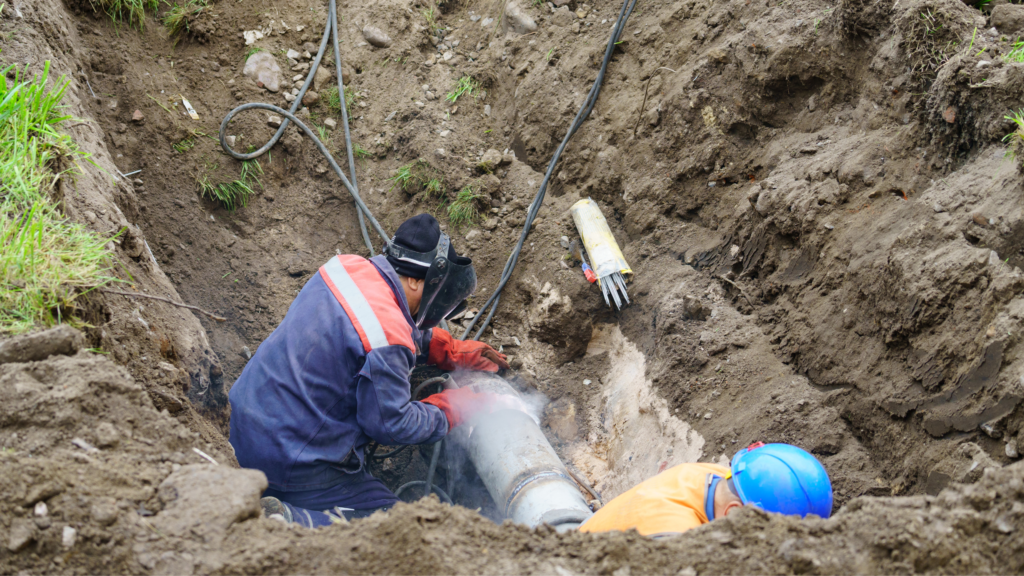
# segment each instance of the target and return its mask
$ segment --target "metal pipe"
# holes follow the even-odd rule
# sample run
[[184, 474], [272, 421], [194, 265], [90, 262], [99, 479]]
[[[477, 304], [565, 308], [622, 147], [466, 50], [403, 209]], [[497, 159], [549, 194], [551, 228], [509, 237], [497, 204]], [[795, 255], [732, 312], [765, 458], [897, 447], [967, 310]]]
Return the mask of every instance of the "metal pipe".
[[[470, 458], [494, 502], [507, 519], [532, 527], [548, 524], [561, 531], [574, 529], [593, 514], [576, 484], [533, 418], [524, 411], [505, 409], [475, 418], [468, 423], [472, 428], [467, 441]], [[518, 393], [499, 377], [481, 372], [465, 380], [472, 380], [474, 389], [518, 397]]]

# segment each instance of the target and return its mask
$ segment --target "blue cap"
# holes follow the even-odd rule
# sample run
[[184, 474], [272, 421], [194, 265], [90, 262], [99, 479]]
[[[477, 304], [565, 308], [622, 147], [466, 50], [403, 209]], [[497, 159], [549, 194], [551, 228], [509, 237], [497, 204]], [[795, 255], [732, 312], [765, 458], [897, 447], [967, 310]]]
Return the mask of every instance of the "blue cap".
[[823, 466], [813, 455], [798, 447], [786, 444], [765, 444], [758, 442], [737, 453], [731, 460], [731, 476], [733, 484], [742, 502], [758, 507], [764, 511], [804, 517], [811, 513], [826, 519], [832, 514], [833, 494], [830, 480]]

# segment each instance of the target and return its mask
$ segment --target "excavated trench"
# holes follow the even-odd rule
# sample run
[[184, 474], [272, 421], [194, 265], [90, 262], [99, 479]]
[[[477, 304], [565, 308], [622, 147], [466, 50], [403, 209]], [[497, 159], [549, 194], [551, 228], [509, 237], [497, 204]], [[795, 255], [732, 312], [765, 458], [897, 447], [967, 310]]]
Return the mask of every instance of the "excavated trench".
[[[182, 36], [170, 37], [152, 13], [143, 31], [116, 26], [89, 1], [15, 0], [0, 15], [0, 61], [38, 73], [46, 60], [71, 81], [65, 104], [78, 120], [65, 128], [95, 162], [64, 187], [63, 208], [70, 218], [112, 236], [118, 275], [132, 291], [187, 303], [226, 318], [222, 323], [161, 301], [98, 293], [82, 298], [86, 339], [48, 358], [48, 345], [22, 339], [0, 369], [0, 572], [216, 573], [299, 572], [497, 573], [1020, 572], [1024, 555], [1024, 468], [1017, 462], [1024, 444], [1021, 229], [1024, 224], [1020, 166], [999, 140], [1014, 128], [1003, 116], [1020, 105], [1024, 65], [1003, 60], [1023, 18], [1010, 3], [980, 11], [957, 0], [918, 0], [892, 6], [853, 1], [640, 1], [615, 52], [596, 107], [566, 150], [485, 340], [511, 356], [510, 386], [544, 403], [536, 416], [559, 457], [606, 501], [661, 470], [682, 462], [720, 462], [753, 441], [796, 443], [816, 454], [833, 478], [837, 512], [832, 519], [799, 521], [748, 510], [671, 540], [654, 542], [632, 534], [586, 535], [506, 524], [465, 455], [446, 451], [438, 482], [457, 487], [456, 508], [427, 498], [368, 519], [311, 532], [258, 518], [262, 475], [238, 469], [227, 441], [227, 391], [312, 273], [334, 253], [366, 254], [352, 201], [309, 139], [292, 130], [259, 163], [257, 184], [247, 206], [232, 211], [202, 193], [202, 184], [241, 180], [243, 165], [222, 153], [216, 138], [221, 118], [245, 101], [287, 106], [284, 94], [301, 83], [328, 16], [322, 0], [221, 0], [209, 3]], [[478, 308], [495, 287], [551, 157], [594, 80], [619, 4], [610, 1], [508, 4], [491, 0], [383, 0], [338, 5], [360, 192], [387, 232], [420, 211], [433, 212], [478, 268]], [[577, 236], [568, 208], [585, 196], [598, 201], [635, 273], [629, 307], [612, 311], [567, 256], [563, 241]], [[338, 112], [328, 106], [329, 73], [300, 117], [320, 128], [337, 160], [345, 157]], [[392, 488], [424, 477], [431, 449], [422, 446], [370, 465]], [[227, 128], [237, 151], [262, 146], [274, 133], [265, 112], [247, 112]], [[275, 93], [242, 73], [256, 47], [282, 69]], [[452, 223], [446, 204], [467, 186], [482, 196], [471, 201], [481, 215], [469, 223]], [[439, 180], [441, 193], [396, 186], [393, 178], [407, 165], [421, 181]], [[453, 103], [445, 97], [467, 75], [479, 85]], [[381, 48], [363, 36], [367, 24], [390, 36]]]

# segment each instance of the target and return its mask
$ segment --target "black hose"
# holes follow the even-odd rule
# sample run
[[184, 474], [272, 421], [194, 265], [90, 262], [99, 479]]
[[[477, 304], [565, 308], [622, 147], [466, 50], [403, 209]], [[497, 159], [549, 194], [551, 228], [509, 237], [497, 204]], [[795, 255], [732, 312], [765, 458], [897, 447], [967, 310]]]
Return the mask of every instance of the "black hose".
[[[501, 292], [509, 281], [518, 261], [521, 251], [546, 194], [550, 179], [563, 151], [571, 138], [590, 114], [598, 98], [606, 71], [610, 62], [613, 51], [638, 0], [625, 0], [608, 43], [600, 70], [589, 93], [577, 115], [574, 119], [561, 143], [554, 153], [536, 196], [529, 208], [520, 238], [504, 267], [498, 287], [482, 307], [481, 312], [489, 308], [488, 314], [473, 338], [478, 340], [491, 321], [500, 301]], [[482, 315], [478, 313], [466, 328], [460, 339], [466, 339]]]
[[409, 447], [411, 445], [405, 445], [386, 453], [380, 454], [373, 453], [369, 455], [369, 458], [376, 460], [382, 460], [387, 459], [393, 457], [397, 455]]
[[415, 401], [421, 391], [428, 386], [435, 384], [443, 383], [450, 379], [449, 374], [444, 374], [444, 375], [428, 379], [419, 384], [413, 391], [411, 397]]
[[[361, 199], [356, 183], [355, 166], [349, 127], [340, 57], [337, 20], [336, 0], [329, 0], [329, 14], [320, 46], [306, 79], [289, 111], [269, 104], [257, 103], [244, 104], [230, 111], [221, 123], [219, 134], [220, 144], [227, 154], [239, 160], [245, 161], [257, 158], [267, 152], [279, 141], [290, 122], [294, 122], [316, 145], [338, 175], [353, 198], [357, 207], [357, 214], [363, 238], [371, 257], [375, 254], [364, 220], [368, 218], [379, 235], [387, 242], [389, 238]], [[351, 176], [351, 182], [344, 174], [322, 142], [294, 115], [313, 80], [327, 47], [328, 41], [332, 36], [341, 109], [346, 148]], [[276, 112], [284, 117], [281, 125], [271, 139], [260, 148], [250, 153], [242, 154], [231, 149], [226, 142], [227, 128], [229, 122], [237, 113], [251, 109], [264, 109]]]
[[[428, 487], [433, 486], [433, 480], [442, 445], [442, 441], [440, 440], [435, 443], [426, 479], [426, 486]], [[426, 493], [430, 493], [428, 489]]]
[[[396, 497], [400, 496], [408, 488], [415, 486], [426, 486], [426, 481], [411, 481], [398, 488], [395, 492]], [[451, 499], [446, 492], [442, 490], [438, 485], [434, 485], [433, 490], [439, 496], [442, 501], [447, 503], [450, 505], [454, 505]]]

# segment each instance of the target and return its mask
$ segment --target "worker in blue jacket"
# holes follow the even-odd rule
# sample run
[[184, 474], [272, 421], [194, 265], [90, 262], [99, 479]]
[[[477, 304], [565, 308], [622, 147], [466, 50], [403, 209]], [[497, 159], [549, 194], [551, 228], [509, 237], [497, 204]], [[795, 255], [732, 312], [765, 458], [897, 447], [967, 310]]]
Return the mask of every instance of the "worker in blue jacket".
[[382, 254], [368, 260], [354, 255], [338, 255], [323, 265], [301, 290], [279, 326], [259, 347], [228, 394], [231, 403], [230, 440], [241, 466], [262, 470], [270, 483], [262, 501], [265, 513], [310, 526], [329, 525], [332, 516], [361, 517], [396, 504], [397, 497], [365, 468], [365, 448], [371, 439], [385, 446], [436, 443], [473, 410], [487, 410], [488, 397], [465, 389], [447, 390], [416, 403], [410, 399], [409, 375], [416, 364], [434, 364], [448, 371], [460, 367], [492, 371], [508, 367], [505, 357], [483, 342], [458, 340], [435, 325], [455, 312], [476, 289], [476, 276], [470, 258], [458, 256], [434, 217], [423, 213], [404, 222]]

